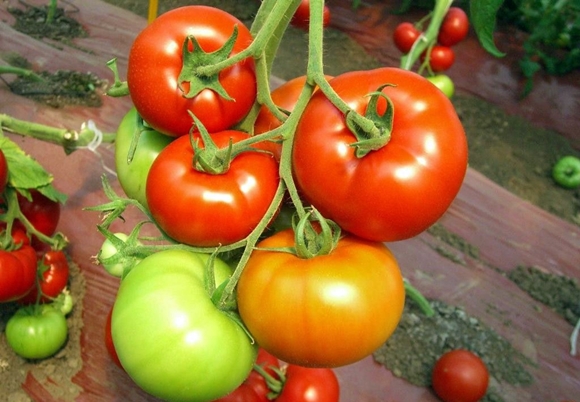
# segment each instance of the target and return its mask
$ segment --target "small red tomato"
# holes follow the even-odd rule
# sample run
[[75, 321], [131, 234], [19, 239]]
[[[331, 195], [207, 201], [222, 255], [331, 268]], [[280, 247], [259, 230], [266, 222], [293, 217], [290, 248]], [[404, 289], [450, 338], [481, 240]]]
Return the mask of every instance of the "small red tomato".
[[333, 370], [329, 368], [308, 368], [295, 365], [290, 365], [286, 368], [285, 375], [285, 381], [281, 392], [276, 399], [277, 402], [339, 402], [340, 390], [338, 380]]
[[441, 72], [449, 69], [453, 64], [455, 60], [455, 54], [452, 48], [446, 46], [438, 45], [434, 45], [429, 55], [429, 64], [433, 72]]
[[398, 25], [395, 29], [393, 33], [393, 40], [395, 45], [401, 52], [405, 54], [409, 52], [415, 42], [419, 37], [421, 33], [412, 23], [408, 22], [403, 22]]
[[[43, 266], [42, 278], [38, 284], [42, 294], [39, 300], [42, 303], [46, 303], [57, 297], [64, 289], [67, 285], [70, 271], [68, 261], [63, 251], [53, 251], [45, 252], [42, 262]], [[25, 296], [17, 301], [22, 304], [31, 304], [36, 302], [38, 295], [38, 287], [36, 286]]]
[[[291, 20], [291, 24], [299, 28], [308, 30], [309, 26], [310, 16], [310, 0], [302, 0]], [[329, 9], [325, 4], [323, 11], [323, 27], [327, 27], [330, 23], [331, 14]]]
[[489, 379], [489, 374], [486, 366], [482, 360], [475, 354], [467, 350], [457, 349], [444, 354], [439, 358], [434, 367], [432, 374], [432, 386], [436, 394], [445, 402], [475, 402], [481, 399], [485, 394], [487, 390]]
[[451, 46], [455, 45], [464, 39], [467, 35], [469, 28], [469, 21], [465, 11], [457, 7], [451, 7], [448, 11], [441, 25], [438, 37], [438, 42], [444, 46]]

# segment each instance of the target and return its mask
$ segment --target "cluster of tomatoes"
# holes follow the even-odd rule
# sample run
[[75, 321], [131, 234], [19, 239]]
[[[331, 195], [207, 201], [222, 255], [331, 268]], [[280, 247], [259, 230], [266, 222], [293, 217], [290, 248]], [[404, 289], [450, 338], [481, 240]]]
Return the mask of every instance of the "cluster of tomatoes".
[[[0, 225], [2, 229], [2, 248], [0, 252], [0, 303], [16, 302], [21, 306], [7, 322], [5, 332], [8, 343], [19, 356], [31, 359], [39, 359], [51, 356], [63, 346], [67, 338], [68, 330], [65, 317], [72, 307], [72, 299], [64, 293], [69, 279], [69, 264], [66, 256], [62, 250], [53, 250], [27, 229], [21, 220], [25, 219], [33, 227], [37, 234], [48, 236], [55, 234], [60, 215], [60, 203], [50, 199], [35, 189], [27, 191], [29, 198], [17, 191], [16, 196], [20, 219], [11, 220], [11, 232], [7, 233], [7, 223], [3, 220]], [[15, 194], [16, 190], [9, 185], [10, 171], [4, 152], [0, 150], [0, 188], [3, 216], [14, 216], [8, 201], [8, 192]], [[62, 296], [58, 303], [53, 303], [61, 294]]]
[[[464, 10], [458, 7], [450, 7], [441, 25], [436, 43], [429, 47], [423, 57], [428, 60], [429, 69], [434, 72], [442, 72], [448, 70], [453, 64], [455, 60], [455, 54], [452, 47], [456, 45], [463, 40], [467, 36], [469, 29], [469, 20]], [[408, 53], [422, 33], [415, 25], [409, 22], [401, 22], [395, 29], [393, 33], [393, 38], [395, 46], [404, 54]]]
[[[289, 365], [277, 375], [284, 384], [277, 400], [307, 400], [284, 396], [297, 371], [343, 366], [367, 357], [391, 336], [402, 314], [405, 296], [403, 279], [396, 259], [384, 243], [407, 239], [424, 231], [446, 211], [460, 189], [467, 167], [467, 143], [461, 123], [449, 99], [422, 75], [395, 68], [350, 72], [318, 82], [319, 88], [311, 87], [304, 76], [288, 81], [258, 102], [257, 59], [247, 54], [253, 43], [252, 34], [237, 18], [221, 10], [202, 6], [186, 6], [162, 14], [136, 37], [128, 58], [127, 85], [135, 108], [127, 113], [119, 127], [115, 148], [118, 179], [124, 191], [158, 228], [166, 244], [152, 252], [154, 245], [142, 245], [138, 226], [129, 234], [113, 233], [101, 225], [106, 240], [98, 256], [103, 267], [122, 279], [111, 314], [109, 349], [136, 384], [153, 395], [168, 400], [211, 401], [241, 392], [255, 371], [258, 348]], [[292, 225], [278, 225], [288, 209], [297, 213]], [[244, 250], [228, 263], [221, 258], [225, 251]], [[329, 91], [341, 99], [331, 102]]]

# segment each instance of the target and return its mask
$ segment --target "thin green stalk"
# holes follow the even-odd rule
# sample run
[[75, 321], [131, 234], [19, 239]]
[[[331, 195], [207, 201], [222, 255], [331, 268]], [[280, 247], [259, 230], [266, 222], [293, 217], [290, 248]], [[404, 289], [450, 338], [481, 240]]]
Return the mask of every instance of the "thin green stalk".
[[246, 49], [222, 61], [212, 65], [200, 66], [197, 68], [196, 75], [201, 76], [214, 76], [224, 69], [229, 67], [249, 57], [258, 58], [263, 56], [266, 48], [279, 28], [280, 25], [293, 5], [294, 5], [296, 0], [292, 0], [292, 2], [282, 1], [276, 1], [271, 11], [265, 19], [263, 24], [257, 33], [252, 42]]
[[429, 302], [408, 280], [404, 279], [404, 284], [406, 295], [412, 299], [416, 303], [417, 303], [420, 308], [427, 317], [432, 317], [435, 313], [430, 303]]
[[[53, 127], [45, 125], [17, 119], [5, 114], [0, 114], [0, 130], [5, 130], [16, 134], [33, 138], [62, 146], [67, 154], [68, 154], [80, 148], [86, 147], [94, 141], [96, 132], [86, 126], [79, 131]], [[113, 142], [115, 138], [115, 134], [104, 133], [101, 142]]]
[[45, 22], [46, 26], [52, 23], [56, 14], [57, 4], [57, 0], [50, 0], [49, 4], [47, 7], [47, 14]]
[[40, 82], [45, 81], [42, 77], [31, 70], [13, 66], [5, 65], [0, 67], [0, 74], [14, 74], [18, 76], [30, 79], [34, 81]]
[[444, 18], [454, 0], [436, 0], [435, 5], [429, 25], [422, 35], [418, 38], [409, 52], [409, 53], [401, 58], [401, 68], [410, 71], [415, 63], [428, 48], [430, 46], [436, 41], [440, 28]]

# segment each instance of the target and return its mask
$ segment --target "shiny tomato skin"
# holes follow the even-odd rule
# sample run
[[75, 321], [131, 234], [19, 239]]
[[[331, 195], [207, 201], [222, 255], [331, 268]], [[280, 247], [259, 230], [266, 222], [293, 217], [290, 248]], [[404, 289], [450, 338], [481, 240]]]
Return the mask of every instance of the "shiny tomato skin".
[[439, 45], [435, 45], [431, 50], [429, 57], [429, 63], [430, 67], [433, 72], [440, 72], [445, 71], [452, 67], [455, 60], [455, 54], [452, 48], [445, 46]]
[[[112, 312], [111, 330], [114, 346], [123, 367], [136, 384], [149, 393], [163, 400], [190, 402], [209, 402], [233, 392], [249, 375], [256, 357], [257, 349], [254, 343], [232, 315], [221, 310], [214, 304], [206, 288], [208, 255], [173, 249], [160, 251], [143, 259], [121, 281]], [[215, 259], [213, 264], [215, 285], [218, 287], [230, 278], [232, 269], [220, 259]]]
[[[346, 125], [344, 115], [325, 98], [322, 93], [313, 95], [300, 121], [295, 134], [293, 156], [294, 177], [305, 199], [310, 202], [327, 218], [334, 220], [345, 230], [366, 239], [386, 242], [407, 239], [424, 231], [443, 215], [459, 191], [467, 169], [467, 143], [464, 130], [451, 102], [442, 92], [426, 79], [412, 72], [394, 68], [383, 68], [375, 70], [352, 72], [334, 78], [330, 83], [340, 96], [358, 113], [364, 114], [369, 100], [367, 95], [386, 83], [396, 85], [384, 87], [383, 91], [393, 102], [395, 110], [391, 138], [387, 145], [358, 159], [351, 144], [357, 140]], [[386, 102], [380, 98], [378, 104], [379, 113], [385, 112]]]
[[230, 56], [237, 54], [249, 46], [252, 41], [251, 34], [241, 21], [224, 11], [211, 7], [194, 5], [173, 9], [161, 15], [145, 28], [136, 38], [129, 52], [127, 80], [132, 100], [139, 114], [157, 131], [172, 136], [180, 136], [188, 133], [192, 127], [193, 120], [187, 111], [192, 112], [203, 124], [209, 132], [221, 131], [230, 127], [243, 118], [251, 108], [256, 96], [255, 67], [252, 59], [246, 59], [220, 72], [219, 80], [225, 90], [234, 101], [225, 99], [213, 91], [206, 89], [194, 97], [187, 100], [176, 84], [182, 68], [182, 46], [188, 35], [193, 35], [197, 40], [204, 51], [210, 53], [220, 49], [231, 36], [236, 25], [238, 29], [238, 35]]
[[476, 355], [468, 350], [456, 349], [443, 354], [436, 362], [432, 373], [432, 386], [438, 396], [445, 402], [475, 402], [480, 400], [486, 393], [489, 381], [489, 374], [486, 366], [482, 360]]
[[[310, 15], [310, 0], [302, 0], [294, 14], [291, 20], [291, 24], [296, 27], [307, 30], [309, 29]], [[331, 15], [330, 9], [324, 4], [323, 13], [323, 27], [327, 27], [330, 23]]]
[[43, 359], [52, 356], [61, 349], [67, 340], [68, 332], [68, 328], [66, 320], [63, 314], [52, 306], [53, 305], [46, 304], [22, 307], [8, 320], [5, 330], [7, 342], [14, 351], [20, 356], [27, 359]]
[[[39, 300], [42, 303], [46, 303], [57, 297], [67, 286], [70, 272], [68, 261], [63, 251], [50, 250], [43, 255], [42, 260], [42, 264], [46, 267], [38, 284], [42, 294]], [[37, 302], [38, 288], [34, 286], [29, 293], [18, 301], [22, 304], [31, 304]]]
[[340, 395], [340, 388], [338, 380], [333, 370], [328, 368], [308, 368], [295, 365], [288, 365], [285, 371], [286, 379], [280, 394], [276, 399], [277, 402], [338, 402]]
[[458, 7], [450, 7], [441, 25], [437, 40], [440, 45], [447, 46], [453, 46], [462, 41], [467, 36], [469, 29], [469, 20], [465, 11]]
[[237, 297], [239, 311], [242, 319], [260, 347], [287, 363], [311, 367], [337, 367], [355, 362], [367, 356], [387, 340], [396, 327], [402, 314], [405, 295], [401, 274], [394, 256], [383, 243], [367, 241], [348, 235], [340, 239], [336, 248], [328, 255], [307, 259], [300, 258], [293, 254], [272, 250], [287, 247], [295, 247], [294, 231], [290, 229], [275, 234], [260, 242], [250, 258], [239, 280]]
[[8, 166], [6, 158], [3, 151], [1, 149], [0, 151], [0, 193], [3, 193], [8, 181]]
[[[271, 154], [260, 152], [243, 152], [233, 159], [227, 172], [223, 174], [212, 174], [200, 172], [193, 168], [194, 152], [188, 135], [175, 140], [160, 153], [151, 167], [147, 180], [146, 192], [148, 205], [152, 215], [161, 228], [171, 237], [177, 241], [191, 245], [209, 247], [230, 244], [243, 239], [253, 230], [264, 215], [275, 195], [278, 184], [278, 163]], [[234, 143], [249, 137], [246, 133], [230, 130], [212, 134], [212, 138], [218, 147], [226, 147], [231, 139]]]
[[[19, 249], [19, 254], [0, 249], [0, 302], [14, 301], [24, 296], [34, 287], [36, 275], [36, 256], [34, 251], [31, 246], [25, 245]], [[26, 257], [31, 253], [34, 254], [34, 263], [31, 263], [30, 256]]]
[[402, 22], [397, 26], [393, 32], [393, 40], [395, 45], [401, 52], [405, 54], [409, 52], [415, 42], [419, 37], [421, 33], [412, 23], [408, 22]]

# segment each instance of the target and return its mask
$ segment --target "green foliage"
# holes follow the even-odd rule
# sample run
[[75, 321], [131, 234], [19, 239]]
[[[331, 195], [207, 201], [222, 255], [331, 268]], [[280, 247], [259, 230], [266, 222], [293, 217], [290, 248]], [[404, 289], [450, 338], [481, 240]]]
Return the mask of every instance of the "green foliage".
[[504, 0], [470, 0], [470, 19], [480, 42], [485, 50], [496, 57], [503, 57], [504, 53], [500, 52], [496, 47], [493, 36], [496, 24], [496, 16]]
[[49, 173], [34, 159], [28, 155], [15, 143], [6, 137], [0, 135], [0, 148], [5, 156], [9, 166], [9, 184], [27, 197], [29, 189], [36, 189], [51, 200], [63, 203], [66, 201], [66, 195], [58, 191], [52, 186], [53, 176]]
[[500, 15], [503, 22], [513, 24], [524, 31], [530, 34], [523, 45], [525, 54], [520, 62], [521, 71], [528, 80], [524, 92], [525, 96], [532, 88], [532, 77], [543, 68], [550, 75], [562, 75], [580, 68], [580, 0], [507, 0]]

